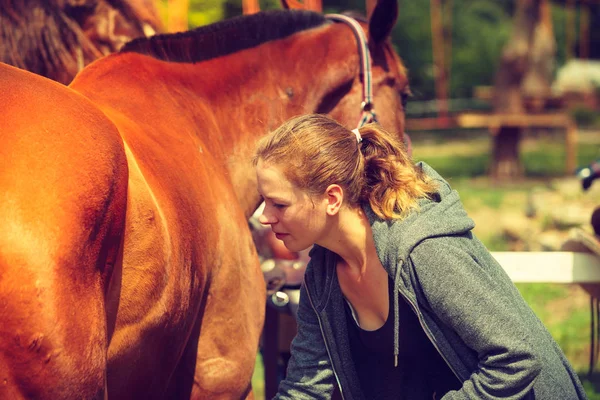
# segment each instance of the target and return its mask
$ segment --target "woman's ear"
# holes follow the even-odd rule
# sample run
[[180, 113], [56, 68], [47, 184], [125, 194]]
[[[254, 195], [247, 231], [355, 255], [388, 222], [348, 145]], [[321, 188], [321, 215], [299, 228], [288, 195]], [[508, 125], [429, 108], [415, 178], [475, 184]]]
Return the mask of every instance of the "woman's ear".
[[333, 216], [337, 214], [342, 205], [344, 196], [343, 190], [340, 185], [335, 184], [331, 184], [326, 188], [325, 194], [327, 201], [327, 207], [326, 211], [328, 215]]

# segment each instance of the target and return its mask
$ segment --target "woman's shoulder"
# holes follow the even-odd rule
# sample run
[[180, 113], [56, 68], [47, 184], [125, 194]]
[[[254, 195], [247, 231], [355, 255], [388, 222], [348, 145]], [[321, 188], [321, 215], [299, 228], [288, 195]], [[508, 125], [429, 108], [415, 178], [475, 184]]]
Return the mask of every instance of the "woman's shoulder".
[[457, 276], [493, 276], [499, 279], [505, 279], [505, 272], [489, 250], [471, 233], [465, 233], [460, 235], [433, 237], [424, 240], [414, 247], [411, 253], [411, 265], [418, 276], [423, 277], [429, 276], [434, 278], [450, 274]]

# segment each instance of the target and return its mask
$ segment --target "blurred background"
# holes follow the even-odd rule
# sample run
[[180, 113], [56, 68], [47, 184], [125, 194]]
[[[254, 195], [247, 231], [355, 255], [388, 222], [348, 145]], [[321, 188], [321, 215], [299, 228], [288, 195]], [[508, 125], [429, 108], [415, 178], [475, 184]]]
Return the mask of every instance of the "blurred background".
[[[460, 194], [467, 211], [476, 222], [475, 234], [493, 251], [558, 251], [576, 228], [593, 235], [590, 223], [591, 214], [600, 204], [600, 179], [587, 190], [582, 187], [583, 172], [600, 173], [600, 167], [585, 169], [600, 158], [600, 0], [400, 0], [400, 14], [392, 35], [392, 42], [408, 70], [412, 95], [406, 108], [407, 132], [411, 136], [414, 159], [426, 161], [442, 174]], [[67, 0], [32, 1], [0, 0], [0, 61], [28, 69], [67, 84], [79, 69], [100, 56], [116, 51], [126, 42], [138, 36], [183, 31], [248, 13], [281, 8], [278, 0]], [[556, 339], [581, 377], [590, 399], [600, 399], [600, 376], [590, 364], [592, 326], [597, 325], [598, 311], [589, 293], [576, 284], [536, 283], [517, 283], [519, 290]], [[48, 65], [29, 55], [26, 44], [18, 41], [12, 33], [27, 26], [43, 14], [59, 13], [61, 24], [45, 26], [73, 38], [87, 37], [78, 54], [65, 54], [56, 65]], [[366, 15], [374, 0], [304, 0], [305, 5], [327, 12], [357, 11]], [[263, 362], [259, 353], [253, 382], [256, 397], [261, 400], [265, 395]], [[278, 336], [283, 353], [294, 331], [289, 329]]]

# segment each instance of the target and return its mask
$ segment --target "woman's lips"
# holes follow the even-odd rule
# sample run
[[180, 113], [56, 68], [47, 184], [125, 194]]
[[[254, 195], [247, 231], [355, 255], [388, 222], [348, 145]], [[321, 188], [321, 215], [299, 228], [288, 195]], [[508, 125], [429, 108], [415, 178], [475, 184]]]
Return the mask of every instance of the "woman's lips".
[[276, 238], [279, 240], [284, 240], [282, 239], [290, 234], [280, 233], [275, 233]]

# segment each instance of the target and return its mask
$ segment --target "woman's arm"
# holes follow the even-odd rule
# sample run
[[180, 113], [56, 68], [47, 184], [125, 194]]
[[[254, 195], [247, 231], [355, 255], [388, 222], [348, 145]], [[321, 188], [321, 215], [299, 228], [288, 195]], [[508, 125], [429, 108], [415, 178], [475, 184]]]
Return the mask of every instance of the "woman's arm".
[[275, 399], [330, 399], [335, 386], [335, 379], [322, 335], [317, 315], [311, 305], [304, 284], [301, 288], [299, 306], [297, 318], [298, 332], [291, 345], [291, 358], [289, 362], [286, 377], [279, 385], [279, 391]]
[[467, 346], [477, 353], [479, 361], [478, 367], [458, 391], [449, 392], [443, 399], [472, 399], [523, 398], [531, 389], [536, 378], [541, 370], [541, 362], [533, 344], [537, 327], [527, 323], [531, 311], [500, 267], [489, 254], [481, 255], [486, 264], [479, 263], [461, 247], [451, 244], [452, 240], [469, 240], [465, 238], [427, 239], [412, 250], [411, 256], [419, 282], [431, 309], [442, 322], [456, 332]]

